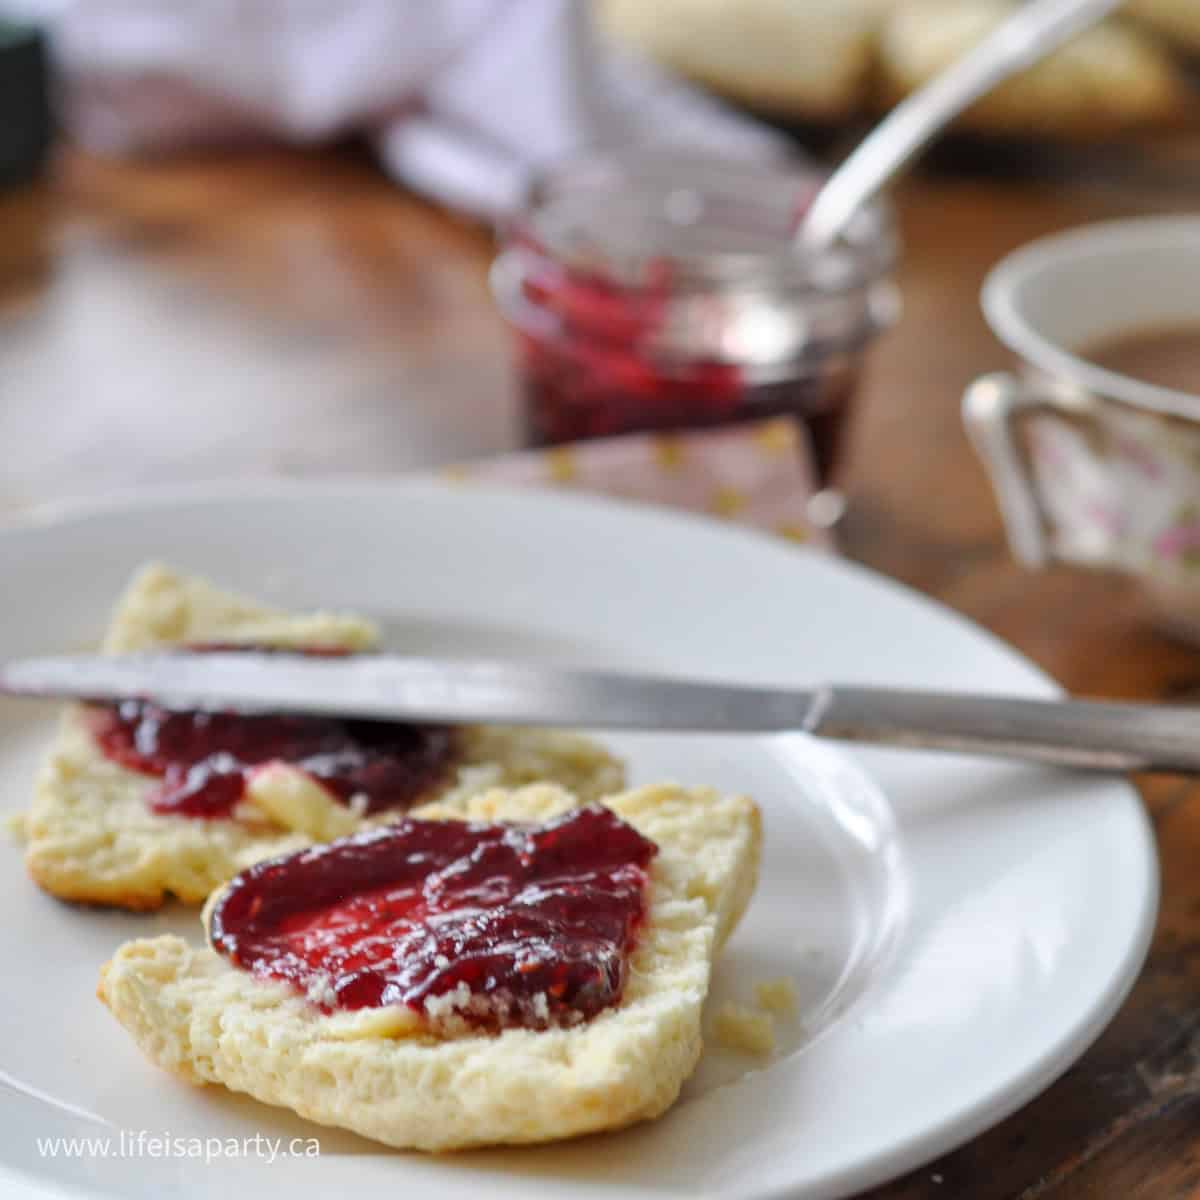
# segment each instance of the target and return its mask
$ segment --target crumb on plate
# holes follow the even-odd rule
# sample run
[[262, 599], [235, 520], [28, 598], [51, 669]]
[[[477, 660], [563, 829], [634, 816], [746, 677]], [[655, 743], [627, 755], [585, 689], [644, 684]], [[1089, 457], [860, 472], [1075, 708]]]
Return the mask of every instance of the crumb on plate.
[[765, 1012], [782, 1016], [794, 1016], [798, 1007], [798, 995], [793, 981], [786, 976], [757, 982], [754, 989], [757, 1007]]
[[714, 1018], [713, 1030], [719, 1044], [730, 1049], [765, 1056], [771, 1053], [775, 1046], [774, 1023], [771, 1014], [759, 1012], [730, 1002], [719, 1009]]

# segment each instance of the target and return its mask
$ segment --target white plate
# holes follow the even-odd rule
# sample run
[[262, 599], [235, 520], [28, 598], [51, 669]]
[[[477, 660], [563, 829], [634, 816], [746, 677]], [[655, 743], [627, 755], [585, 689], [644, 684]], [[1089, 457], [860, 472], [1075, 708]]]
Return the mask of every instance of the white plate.
[[[1156, 913], [1157, 879], [1153, 841], [1136, 796], [1123, 782], [958, 758], [864, 750], [843, 754], [803, 740], [645, 736], [612, 738], [641, 782], [663, 776], [748, 790], [762, 803], [769, 835], [761, 888], [717, 972], [717, 997], [748, 998], [753, 979], [790, 974], [802, 988], [803, 1019], [783, 1029], [780, 1053], [764, 1066], [712, 1049], [673, 1112], [652, 1125], [554, 1147], [435, 1158], [395, 1154], [215, 1088], [193, 1089], [152, 1068], [92, 997], [97, 966], [124, 937], [170, 929], [198, 938], [195, 913], [177, 910], [149, 917], [74, 910], [41, 895], [21, 874], [14, 849], [0, 879], [0, 957], [6, 1016], [0, 1042], [0, 1182], [41, 1195], [204, 1196], [268, 1186], [293, 1200], [334, 1194], [389, 1198], [714, 1195], [743, 1197], [844, 1195], [919, 1164], [1002, 1118], [1061, 1073], [1107, 1023], [1140, 968]], [[705, 521], [575, 498], [409, 483], [354, 483], [211, 489], [110, 504], [0, 534], [0, 658], [92, 643], [116, 594], [135, 565], [156, 556], [283, 604], [359, 607], [386, 620], [392, 646], [440, 652], [518, 655], [799, 685], [826, 679], [1050, 695], [1051, 684], [1012, 651], [933, 604], [848, 564]], [[320, 1137], [321, 1158], [152, 1158], [148, 1140], [117, 1157], [122, 1131], [185, 1138]], [[0, 705], [0, 807], [21, 808], [53, 711]], [[49, 1157], [37, 1142], [63, 1134], [111, 1139], [107, 1153]]]

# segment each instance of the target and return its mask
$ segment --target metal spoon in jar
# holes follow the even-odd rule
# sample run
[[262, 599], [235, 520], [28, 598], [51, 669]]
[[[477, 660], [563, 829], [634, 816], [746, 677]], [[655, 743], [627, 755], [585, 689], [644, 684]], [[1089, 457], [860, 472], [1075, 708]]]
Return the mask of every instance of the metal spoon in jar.
[[802, 248], [814, 252], [828, 247], [837, 239], [860, 208], [954, 118], [1003, 81], [1039, 61], [1113, 11], [1122, 0], [1030, 0], [972, 50], [896, 107], [833, 173], [801, 217], [796, 236]]

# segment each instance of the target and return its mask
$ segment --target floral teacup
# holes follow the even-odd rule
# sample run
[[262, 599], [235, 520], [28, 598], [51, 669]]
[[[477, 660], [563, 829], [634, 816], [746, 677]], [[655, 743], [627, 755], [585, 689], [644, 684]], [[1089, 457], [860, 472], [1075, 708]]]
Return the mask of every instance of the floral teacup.
[[1200, 378], [1194, 394], [1168, 389], [1103, 369], [1080, 356], [1080, 351], [1130, 333], [1187, 326], [1200, 330], [1200, 218], [1155, 218], [1098, 225], [1038, 241], [1004, 260], [990, 275], [983, 290], [983, 309], [996, 336], [1024, 360], [1020, 375], [990, 374], [971, 385], [964, 399], [965, 424], [990, 474], [1015, 556], [1028, 567], [1040, 567], [1054, 560], [1137, 573], [1150, 584], [1162, 616], [1181, 631], [1200, 638]]

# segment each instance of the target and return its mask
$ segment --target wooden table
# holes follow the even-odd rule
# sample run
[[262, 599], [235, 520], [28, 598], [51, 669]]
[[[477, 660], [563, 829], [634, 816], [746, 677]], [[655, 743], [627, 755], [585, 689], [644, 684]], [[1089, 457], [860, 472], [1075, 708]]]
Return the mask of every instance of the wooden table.
[[[486, 293], [489, 236], [398, 192], [355, 155], [272, 154], [123, 167], [67, 154], [44, 184], [0, 199], [0, 510], [127, 485], [272, 473], [391, 472], [502, 450], [516, 444], [518, 426], [506, 335]], [[1028, 576], [1010, 562], [991, 496], [958, 424], [959, 394], [972, 376], [1007, 362], [979, 318], [975, 295], [990, 263], [1027, 239], [1089, 220], [1194, 206], [1200, 187], [1193, 172], [1130, 184], [1099, 173], [1075, 183], [922, 179], [904, 186], [898, 203], [907, 240], [904, 322], [875, 355], [851, 448], [846, 553], [951, 605], [1012, 642], [1074, 692], [1118, 697], [1184, 697], [1200, 690], [1200, 653], [1150, 631], [1128, 583], [1066, 570]], [[873, 1194], [878, 1200], [1111, 1197], [1162, 1200], [1200, 1190], [1200, 871], [1200, 792], [1182, 780], [1142, 784], [1161, 844], [1164, 892], [1157, 937], [1144, 976], [1110, 1029], [1066, 1076], [1016, 1116], [945, 1159]]]

